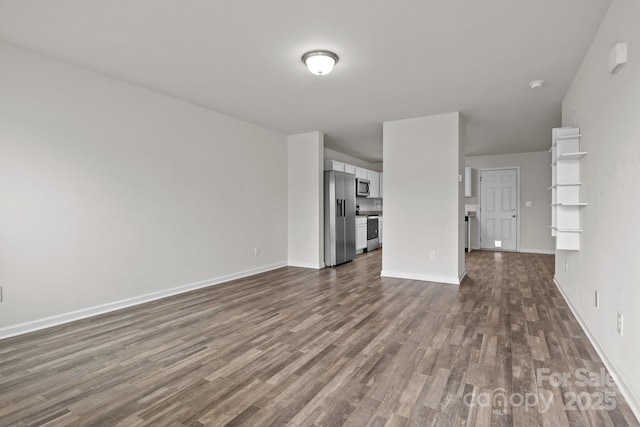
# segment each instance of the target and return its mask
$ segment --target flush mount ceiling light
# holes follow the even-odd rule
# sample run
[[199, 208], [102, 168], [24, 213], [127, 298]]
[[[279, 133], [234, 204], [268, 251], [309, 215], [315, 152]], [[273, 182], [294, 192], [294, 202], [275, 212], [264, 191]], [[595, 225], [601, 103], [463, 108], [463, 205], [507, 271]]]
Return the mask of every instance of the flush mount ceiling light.
[[529, 86], [533, 89], [541, 88], [544, 84], [545, 82], [542, 80], [536, 80], [529, 83]]
[[305, 64], [311, 73], [322, 76], [330, 73], [333, 69], [339, 58], [335, 53], [324, 50], [315, 50], [306, 53], [302, 56], [302, 60]]

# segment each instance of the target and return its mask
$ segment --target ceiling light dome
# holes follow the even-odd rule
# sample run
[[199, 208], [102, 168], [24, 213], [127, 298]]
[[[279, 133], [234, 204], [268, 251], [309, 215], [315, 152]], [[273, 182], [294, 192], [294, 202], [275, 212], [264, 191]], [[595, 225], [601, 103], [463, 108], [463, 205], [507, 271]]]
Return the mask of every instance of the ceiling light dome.
[[311, 73], [322, 76], [330, 73], [333, 69], [339, 58], [335, 53], [324, 50], [316, 50], [305, 53], [302, 57], [302, 60], [305, 64]]

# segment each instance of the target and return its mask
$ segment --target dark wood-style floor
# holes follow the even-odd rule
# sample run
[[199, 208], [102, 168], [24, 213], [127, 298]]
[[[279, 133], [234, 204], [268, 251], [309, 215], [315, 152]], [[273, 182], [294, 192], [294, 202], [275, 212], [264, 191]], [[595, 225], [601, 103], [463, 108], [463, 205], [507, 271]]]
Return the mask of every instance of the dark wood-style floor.
[[[575, 371], [599, 373], [603, 365], [552, 282], [553, 256], [477, 251], [467, 255], [468, 277], [461, 287], [379, 277], [382, 251], [375, 251], [338, 268], [319, 271], [286, 268], [53, 328], [0, 341], [0, 425], [135, 425], [358, 426], [538, 425], [559, 426], [616, 426], [639, 425], [616, 387], [579, 383]], [[538, 374], [540, 368], [548, 369], [548, 375], [569, 373], [569, 379], [558, 385]]]

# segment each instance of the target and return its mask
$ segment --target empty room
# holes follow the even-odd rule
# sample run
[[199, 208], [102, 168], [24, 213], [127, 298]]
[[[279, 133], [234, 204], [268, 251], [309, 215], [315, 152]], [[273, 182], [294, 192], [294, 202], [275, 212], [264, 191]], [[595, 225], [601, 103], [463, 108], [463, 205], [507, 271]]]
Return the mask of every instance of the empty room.
[[283, 0], [245, 2], [153, 0], [0, 0], [0, 426], [640, 426], [640, 265], [638, 258], [640, 191], [640, 2], [633, 0], [427, 0], [314, 2]]

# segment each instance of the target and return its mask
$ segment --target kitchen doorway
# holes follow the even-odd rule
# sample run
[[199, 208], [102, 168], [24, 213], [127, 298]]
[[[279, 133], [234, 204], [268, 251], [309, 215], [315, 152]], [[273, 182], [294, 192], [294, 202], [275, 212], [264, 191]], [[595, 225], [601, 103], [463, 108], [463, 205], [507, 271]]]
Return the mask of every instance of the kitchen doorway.
[[519, 251], [519, 232], [520, 228], [519, 211], [519, 167], [507, 168], [479, 169], [479, 199], [480, 208], [478, 225], [479, 224], [480, 249]]

